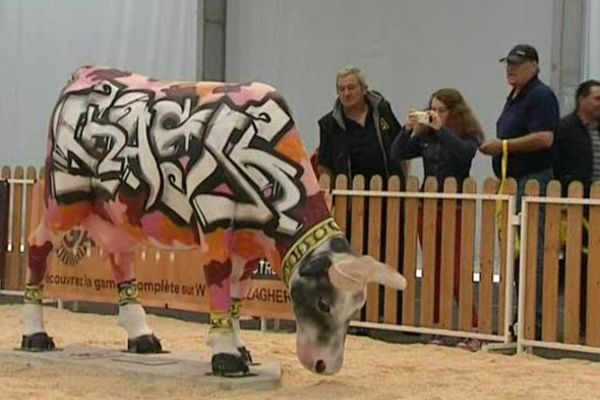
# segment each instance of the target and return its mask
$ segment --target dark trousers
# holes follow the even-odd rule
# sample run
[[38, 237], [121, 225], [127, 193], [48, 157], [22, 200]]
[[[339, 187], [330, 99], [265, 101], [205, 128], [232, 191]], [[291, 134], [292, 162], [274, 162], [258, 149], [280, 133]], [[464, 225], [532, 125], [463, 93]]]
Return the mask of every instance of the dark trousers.
[[[537, 253], [536, 282], [536, 339], [541, 338], [542, 315], [543, 293], [544, 250], [545, 220], [545, 205], [540, 203], [539, 212], [538, 230]], [[545, 196], [547, 184], [553, 179], [553, 171], [550, 169], [525, 175], [517, 179], [517, 205], [516, 203], [517, 212], [521, 212], [521, 200], [524, 194], [527, 181], [534, 179], [538, 181], [540, 188], [540, 196]], [[516, 280], [517, 294], [518, 292], [518, 278]], [[516, 273], [514, 277], [519, 277]], [[522, 242], [525, 239], [521, 238]]]

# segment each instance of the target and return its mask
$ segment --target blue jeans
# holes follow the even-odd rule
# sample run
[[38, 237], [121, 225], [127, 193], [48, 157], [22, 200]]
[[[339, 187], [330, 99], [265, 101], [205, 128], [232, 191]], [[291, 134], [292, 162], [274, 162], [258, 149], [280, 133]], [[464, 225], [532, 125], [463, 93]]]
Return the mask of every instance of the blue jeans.
[[[545, 204], [540, 204], [539, 213], [537, 252], [536, 285], [536, 331], [535, 335], [536, 339], [541, 338], [541, 333], [543, 294], [544, 247], [545, 221]], [[553, 172], [551, 168], [547, 170], [541, 171], [525, 175], [517, 179], [517, 212], [521, 212], [521, 198], [524, 196], [525, 188], [527, 181], [534, 179], [538, 181], [540, 188], [540, 197], [545, 196], [548, 183], [553, 179]]]

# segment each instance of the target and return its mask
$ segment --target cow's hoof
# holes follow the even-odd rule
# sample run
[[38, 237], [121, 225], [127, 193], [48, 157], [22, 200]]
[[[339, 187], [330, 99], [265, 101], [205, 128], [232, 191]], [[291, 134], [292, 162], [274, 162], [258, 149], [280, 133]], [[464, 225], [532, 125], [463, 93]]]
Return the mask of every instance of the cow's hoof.
[[129, 339], [128, 342], [127, 352], [134, 353], [142, 354], [159, 353], [163, 352], [161, 344], [158, 338], [153, 334], [149, 334], [140, 336], [134, 339]]
[[240, 353], [243, 360], [248, 364], [253, 364], [253, 360], [250, 351], [244, 346], [240, 347], [237, 348], [237, 349]]
[[233, 377], [238, 376], [246, 376], [249, 372], [249, 368], [245, 360], [241, 356], [225, 353], [214, 354], [211, 360], [212, 370], [213, 375], [218, 376], [229, 376]]
[[51, 351], [55, 349], [55, 344], [52, 338], [48, 336], [47, 332], [40, 332], [30, 335], [22, 335], [21, 350], [25, 351], [34, 352], [38, 352]]

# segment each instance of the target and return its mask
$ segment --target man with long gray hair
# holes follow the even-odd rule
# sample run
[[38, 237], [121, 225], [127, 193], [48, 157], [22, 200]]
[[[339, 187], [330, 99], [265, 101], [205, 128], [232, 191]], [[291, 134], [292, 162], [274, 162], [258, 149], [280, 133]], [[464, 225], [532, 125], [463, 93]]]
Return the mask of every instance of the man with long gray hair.
[[391, 175], [405, 176], [405, 172], [399, 163], [390, 157], [391, 143], [401, 130], [401, 126], [391, 109], [389, 102], [385, 100], [381, 94], [375, 91], [369, 90], [364, 74], [357, 67], [345, 67], [337, 72], [336, 81], [336, 89], [338, 97], [335, 102], [333, 109], [319, 120], [320, 140], [318, 155], [318, 172], [334, 175], [342, 174], [346, 175], [351, 179], [357, 175], [363, 175], [368, 183], [372, 176], [381, 175], [385, 183]]

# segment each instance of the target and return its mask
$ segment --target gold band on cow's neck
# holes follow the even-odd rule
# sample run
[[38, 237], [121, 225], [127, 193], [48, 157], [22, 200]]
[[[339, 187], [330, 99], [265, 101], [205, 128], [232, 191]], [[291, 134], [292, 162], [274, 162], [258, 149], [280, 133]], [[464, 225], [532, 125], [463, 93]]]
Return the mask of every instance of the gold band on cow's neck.
[[282, 262], [283, 278], [286, 287], [289, 287], [289, 282], [296, 265], [309, 253], [324, 243], [325, 241], [333, 236], [342, 235], [340, 229], [333, 218], [327, 218], [311, 228], [290, 248], [284, 257]]
[[26, 285], [24, 292], [24, 304], [32, 304], [41, 305], [43, 298], [43, 287], [38, 285]]

